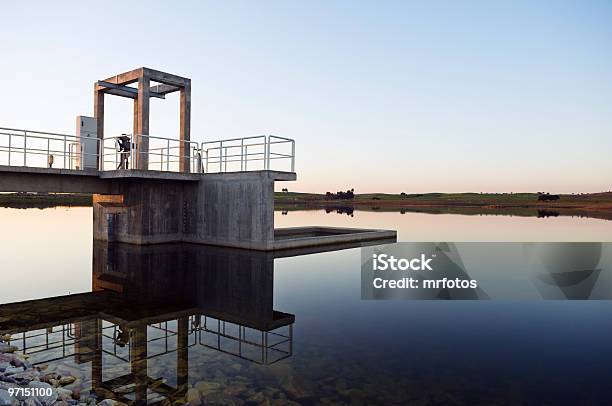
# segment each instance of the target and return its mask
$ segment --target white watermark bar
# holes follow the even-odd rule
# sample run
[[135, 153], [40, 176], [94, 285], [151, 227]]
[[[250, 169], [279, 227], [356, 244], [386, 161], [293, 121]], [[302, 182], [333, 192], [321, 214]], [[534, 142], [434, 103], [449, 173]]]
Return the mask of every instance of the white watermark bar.
[[530, 242], [526, 243], [508, 242], [404, 242], [392, 244], [366, 247], [361, 248], [361, 297], [365, 300], [405, 299], [410, 300], [612, 300], [612, 242]]

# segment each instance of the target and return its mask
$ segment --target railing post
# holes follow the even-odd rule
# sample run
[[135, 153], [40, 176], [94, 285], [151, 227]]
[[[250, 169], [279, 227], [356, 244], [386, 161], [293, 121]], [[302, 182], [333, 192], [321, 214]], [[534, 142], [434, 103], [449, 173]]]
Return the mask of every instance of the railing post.
[[295, 172], [295, 142], [293, 139], [291, 143], [292, 144], [291, 161], [291, 172]]
[[169, 171], [169, 166], [170, 158], [169, 154], [170, 148], [170, 141], [168, 138], [167, 143], [167, 155], [166, 170]]
[[137, 154], [136, 150], [137, 146], [136, 142], [134, 142], [134, 134], [130, 134], [129, 138], [130, 146], [130, 160], [129, 165], [131, 165], [131, 169], [134, 169], [135, 165], [135, 159], [137, 160]]
[[23, 166], [28, 166], [26, 165], [27, 161], [27, 131], [24, 131], [24, 159]]
[[98, 170], [103, 172], [104, 168], [103, 149], [103, 143], [102, 145], [103, 140], [96, 138], [97, 139], [98, 153]]
[[265, 170], [269, 170], [270, 149], [270, 136], [268, 135], [269, 136], [264, 136], [264, 168]]
[[11, 154], [12, 140], [12, 136], [9, 132], [9, 140], [8, 157], [8, 166], [11, 166]]
[[225, 152], [224, 150], [225, 157], [224, 168], [224, 172], [227, 172], [227, 151], [228, 147], [225, 147]]
[[50, 151], [50, 140], [51, 139], [47, 138], [47, 165], [50, 166], [49, 164], [50, 162], [49, 163]]
[[243, 169], [244, 163], [244, 138], [242, 138], [241, 141], [241, 171], [244, 171], [244, 167]]
[[63, 154], [63, 165], [64, 169], [67, 169], [66, 162], [67, 148], [66, 150], [67, 144], [67, 138], [65, 134], [63, 137], [64, 141]]
[[223, 172], [222, 167], [223, 169], [222, 163], [223, 159], [223, 141], [220, 142], [219, 155], [219, 172]]

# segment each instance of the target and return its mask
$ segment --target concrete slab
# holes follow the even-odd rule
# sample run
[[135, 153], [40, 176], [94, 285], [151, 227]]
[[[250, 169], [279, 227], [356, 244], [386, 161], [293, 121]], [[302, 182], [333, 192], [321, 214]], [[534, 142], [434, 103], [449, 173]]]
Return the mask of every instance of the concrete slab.
[[364, 242], [380, 241], [383, 244], [397, 241], [397, 232], [393, 230], [367, 229], [360, 229], [329, 227], [314, 226], [312, 227], [300, 227], [277, 229], [274, 230], [274, 238], [273, 249], [278, 250], [295, 249], [309, 247], [329, 246]]
[[266, 177], [274, 181], [294, 181], [298, 178], [295, 172], [290, 172], [270, 170], [259, 170], [257, 171], [240, 171], [234, 172], [212, 173], [207, 173], [202, 175], [204, 178], [213, 180], [217, 179], [221, 179], [229, 181], [251, 179]]
[[104, 171], [100, 172], [100, 179], [155, 179], [164, 180], [187, 181], [200, 181], [203, 175], [196, 173], [188, 173], [147, 170], [131, 170], [118, 170]]
[[27, 192], [60, 193], [82, 193], [86, 194], [95, 193], [110, 193], [111, 189], [110, 181], [100, 179], [98, 171], [43, 168], [0, 166], [0, 192]]
[[71, 169], [45, 168], [39, 167], [17, 166], [12, 166], [0, 165], [0, 173], [16, 173], [39, 174], [66, 175], [98, 177], [100, 173], [97, 169], [85, 169], [81, 170]]

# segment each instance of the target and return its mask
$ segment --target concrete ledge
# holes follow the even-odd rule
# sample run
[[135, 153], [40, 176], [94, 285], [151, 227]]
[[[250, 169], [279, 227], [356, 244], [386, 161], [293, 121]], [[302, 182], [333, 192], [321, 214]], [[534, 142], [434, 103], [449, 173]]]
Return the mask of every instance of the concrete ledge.
[[363, 242], [378, 241], [386, 243], [397, 241], [397, 232], [393, 230], [359, 229], [343, 228], [312, 226], [314, 227], [300, 227], [279, 229], [275, 229], [275, 237], [273, 247], [274, 250], [294, 249], [298, 248]]
[[65, 175], [83, 176], [98, 177], [100, 173], [97, 169], [85, 169], [81, 170], [71, 169], [47, 168], [22, 166], [12, 166], [0, 165], [0, 172], [15, 173], [38, 174]]
[[197, 181], [201, 180], [202, 174], [192, 173], [171, 172], [148, 170], [112, 170], [110, 171], [102, 171], [99, 175], [101, 179], [153, 179], [164, 180], [187, 181]]
[[229, 181], [251, 179], [261, 178], [264, 177], [274, 181], [294, 181], [298, 178], [295, 172], [289, 172], [269, 170], [260, 170], [256, 171], [229, 172], [215, 173], [207, 173], [201, 175], [203, 179], [218, 180], [225, 180]]

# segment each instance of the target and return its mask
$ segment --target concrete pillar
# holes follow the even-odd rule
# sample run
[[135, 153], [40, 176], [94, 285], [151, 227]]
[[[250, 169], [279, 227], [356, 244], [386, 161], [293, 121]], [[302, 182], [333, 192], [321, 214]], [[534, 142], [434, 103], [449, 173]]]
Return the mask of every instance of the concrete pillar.
[[135, 400], [136, 404], [145, 404], [147, 397], [148, 376], [147, 373], [147, 324], [143, 324], [136, 327], [132, 330], [130, 335], [131, 365], [131, 371], [134, 378], [135, 390]]
[[179, 168], [179, 172], [190, 172], [190, 147], [188, 141], [190, 141], [190, 133], [191, 89], [190, 80], [187, 80], [184, 87], [180, 88], [180, 132], [179, 136], [180, 140], [179, 155], [180, 155]]
[[100, 91], [97, 84], [94, 84], [94, 117], [97, 121], [97, 139], [104, 139], [104, 92]]
[[179, 392], [187, 391], [188, 377], [188, 360], [189, 344], [188, 339], [189, 317], [182, 317], [178, 319], [177, 332], [177, 388]]
[[141, 76], [138, 80], [138, 96], [136, 100], [135, 110], [134, 114], [136, 119], [134, 127], [135, 131], [134, 135], [135, 149], [133, 153], [136, 162], [132, 164], [133, 168], [143, 170], [148, 170], [148, 156], [149, 142], [148, 138], [142, 137], [142, 135], [149, 135], [149, 122], [150, 100], [150, 78], [147, 76]]
[[95, 390], [101, 387], [103, 380], [102, 367], [103, 369], [102, 354], [102, 319], [96, 319], [95, 321], [94, 330], [90, 333], [94, 334], [95, 340], [93, 351], [91, 376], [92, 376], [92, 388], [95, 392]]

